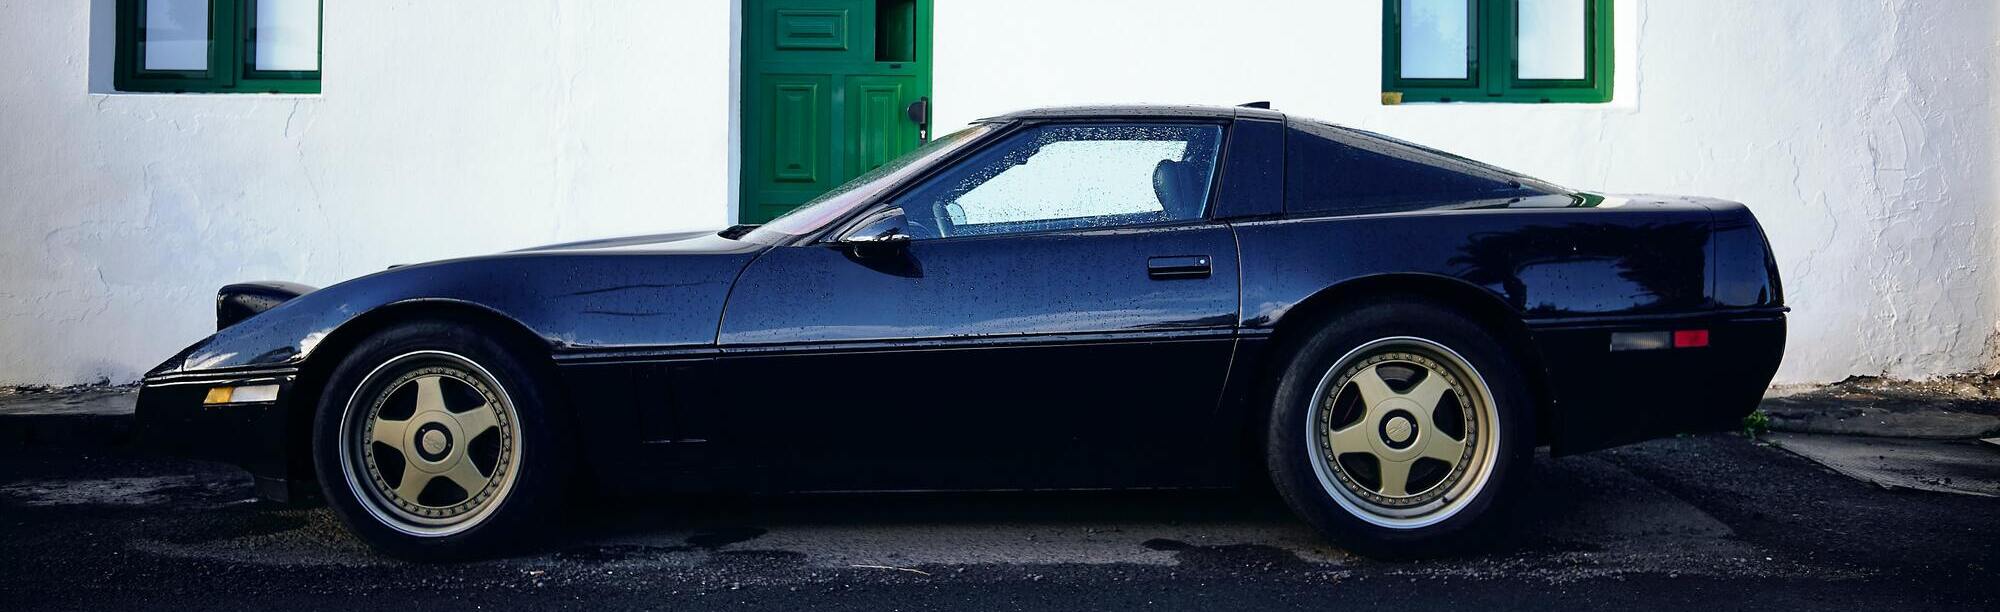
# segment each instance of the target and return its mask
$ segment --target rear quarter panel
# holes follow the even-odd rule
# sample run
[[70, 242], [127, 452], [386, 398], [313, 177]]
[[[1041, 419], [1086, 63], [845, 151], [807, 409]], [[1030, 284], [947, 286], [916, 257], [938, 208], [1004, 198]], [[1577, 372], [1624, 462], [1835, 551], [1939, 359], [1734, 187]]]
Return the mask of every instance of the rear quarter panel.
[[1287, 311], [1331, 286], [1382, 275], [1421, 275], [1446, 279], [1485, 291], [1526, 320], [1584, 316], [1611, 316], [1692, 311], [1709, 307], [1709, 211], [1698, 205], [1626, 207], [1616, 213], [1590, 208], [1514, 208], [1261, 221], [1237, 224], [1243, 267], [1243, 327], [1252, 330], [1273, 328]]
[[[1394, 277], [1410, 282], [1451, 283], [1490, 297], [1495, 304], [1523, 323], [1530, 361], [1519, 365], [1543, 390], [1543, 440], [1561, 453], [1586, 451], [1678, 432], [1719, 428], [1748, 412], [1775, 369], [1783, 344], [1783, 319], [1774, 274], [1768, 282], [1732, 281], [1727, 305], [1715, 300], [1718, 270], [1738, 280], [1755, 267], [1755, 278], [1766, 278], [1761, 233], [1746, 211], [1725, 239], [1756, 244], [1729, 246], [1731, 261], [1719, 262], [1714, 218], [1742, 206], [1694, 199], [1611, 199], [1596, 207], [1506, 207], [1244, 222], [1237, 225], [1243, 266], [1242, 297], [1243, 359], [1238, 380], [1252, 380], [1287, 356], [1274, 353], [1273, 333], [1293, 311], [1318, 295], [1361, 281]], [[1680, 329], [1688, 326], [1714, 329], [1714, 345], [1703, 349], [1632, 352], [1609, 352], [1609, 335], [1619, 331]]]

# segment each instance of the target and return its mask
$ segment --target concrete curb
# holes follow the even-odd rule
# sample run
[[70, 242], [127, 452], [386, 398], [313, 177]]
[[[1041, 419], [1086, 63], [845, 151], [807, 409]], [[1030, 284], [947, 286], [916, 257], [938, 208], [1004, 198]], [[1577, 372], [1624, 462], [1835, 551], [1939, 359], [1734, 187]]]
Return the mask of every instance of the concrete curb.
[[55, 447], [76, 448], [106, 448], [134, 445], [134, 410], [137, 390], [130, 387], [88, 387], [45, 391], [14, 392], [0, 395], [0, 450]]
[[2000, 456], [1996, 449], [1981, 442], [1960, 440], [1892, 439], [1878, 437], [1777, 433], [1767, 438], [1775, 445], [1854, 479], [1890, 489], [1903, 489], [1979, 496], [1993, 498], [2000, 496]]
[[1801, 390], [1776, 390], [1769, 394], [1759, 407], [1770, 417], [1770, 430], [1797, 433], [1940, 440], [1964, 440], [2000, 436], [2000, 400], [1977, 397], [1953, 397], [1891, 387], [1838, 384]]
[[0, 415], [0, 449], [47, 448], [107, 448], [131, 446], [135, 441], [132, 430], [133, 419], [131, 415]]

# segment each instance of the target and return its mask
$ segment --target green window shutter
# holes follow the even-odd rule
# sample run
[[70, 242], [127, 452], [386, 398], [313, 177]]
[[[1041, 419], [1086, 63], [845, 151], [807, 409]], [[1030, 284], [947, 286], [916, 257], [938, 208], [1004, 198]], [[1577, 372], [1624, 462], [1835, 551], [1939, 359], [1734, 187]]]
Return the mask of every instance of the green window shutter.
[[[1611, 101], [1614, 67], [1612, 0], [1384, 0], [1382, 92], [1385, 105], [1412, 102], [1599, 103]], [[1465, 47], [1466, 65], [1460, 70], [1454, 61], [1458, 44]]]
[[320, 87], [323, 0], [117, 0], [114, 87], [121, 92], [210, 93], [319, 93]]

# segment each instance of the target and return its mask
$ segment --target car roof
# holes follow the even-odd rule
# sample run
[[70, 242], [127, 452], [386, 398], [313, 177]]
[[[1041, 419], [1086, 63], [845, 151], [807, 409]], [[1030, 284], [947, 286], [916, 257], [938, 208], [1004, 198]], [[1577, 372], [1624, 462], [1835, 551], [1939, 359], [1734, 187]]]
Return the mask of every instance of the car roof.
[[1284, 114], [1267, 109], [1239, 106], [1161, 105], [1129, 104], [1125, 105], [1104, 105], [1049, 107], [1023, 110], [982, 119], [978, 122], [1002, 122], [1022, 120], [1067, 119], [1167, 118], [1226, 119], [1240, 117], [1253, 117], [1274, 120], [1283, 120]]

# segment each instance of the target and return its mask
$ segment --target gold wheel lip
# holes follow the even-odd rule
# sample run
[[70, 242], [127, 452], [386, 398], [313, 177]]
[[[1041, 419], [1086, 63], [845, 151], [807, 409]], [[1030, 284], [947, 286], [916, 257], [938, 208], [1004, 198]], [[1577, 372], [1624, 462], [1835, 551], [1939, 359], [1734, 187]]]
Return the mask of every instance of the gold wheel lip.
[[[506, 389], [492, 373], [474, 360], [459, 354], [441, 350], [419, 350], [404, 353], [384, 361], [364, 377], [346, 403], [341, 417], [337, 445], [341, 472], [352, 494], [378, 523], [409, 536], [432, 538], [456, 535], [484, 523], [507, 499], [521, 469], [523, 453], [522, 436], [518, 428], [518, 413]], [[461, 367], [491, 390], [512, 427], [510, 433], [503, 434], [503, 444], [511, 445], [511, 455], [506, 458], [504, 472], [493, 475], [500, 483], [488, 498], [469, 512], [442, 520], [418, 516], [396, 507], [362, 480], [376, 477], [373, 468], [358, 461], [353, 447], [372, 443], [367, 439], [354, 437], [355, 411], [358, 407], [372, 411], [374, 402], [360, 407], [361, 393], [385, 371], [398, 364], [425, 358], [440, 359]], [[357, 470], [368, 470], [367, 474], [356, 475]], [[461, 455], [457, 461], [470, 461]]]
[[[1431, 526], [1455, 516], [1484, 489], [1499, 455], [1499, 419], [1491, 389], [1477, 369], [1461, 354], [1440, 342], [1416, 336], [1390, 336], [1363, 343], [1336, 360], [1323, 374], [1311, 395], [1305, 416], [1308, 435], [1305, 441], [1310, 462], [1323, 490], [1348, 513], [1376, 526], [1401, 530], [1418, 529]], [[1488, 424], [1471, 459], [1476, 465], [1467, 467], [1466, 483], [1457, 495], [1405, 508], [1381, 506], [1361, 498], [1338, 480], [1321, 445], [1322, 440], [1329, 432], [1320, 431], [1319, 422], [1324, 398], [1330, 386], [1342, 372], [1361, 358], [1398, 344], [1405, 344], [1431, 352], [1452, 362], [1444, 365], [1461, 369], [1471, 392], [1476, 392], [1479, 408]]]

